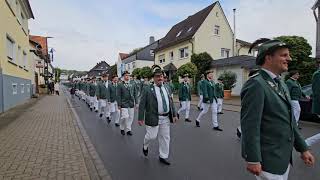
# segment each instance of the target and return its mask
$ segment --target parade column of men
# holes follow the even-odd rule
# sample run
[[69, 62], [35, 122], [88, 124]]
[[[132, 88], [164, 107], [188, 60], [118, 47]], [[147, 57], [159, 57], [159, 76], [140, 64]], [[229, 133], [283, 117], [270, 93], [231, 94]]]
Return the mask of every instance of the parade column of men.
[[217, 108], [218, 114], [223, 114], [222, 110], [223, 108], [222, 109], [223, 105], [224, 91], [224, 86], [222, 78], [218, 78], [218, 82], [216, 84], [216, 88], [217, 104]]

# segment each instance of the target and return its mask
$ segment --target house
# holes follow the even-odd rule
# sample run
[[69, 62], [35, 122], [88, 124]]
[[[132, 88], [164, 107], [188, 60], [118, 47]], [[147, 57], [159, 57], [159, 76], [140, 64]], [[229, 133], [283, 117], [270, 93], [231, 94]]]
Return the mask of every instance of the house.
[[125, 67], [123, 63], [122, 64], [122, 60], [123, 60], [129, 56], [129, 54], [123, 53], [119, 53], [117, 64], [117, 76], [120, 77], [121, 77], [123, 72], [125, 71]]
[[149, 40], [149, 44], [146, 46], [137, 50], [130, 54], [125, 58], [121, 60], [121, 63], [124, 70], [130, 72], [128, 73], [132, 73], [134, 69], [138, 68], [142, 68], [146, 66], [151, 67], [154, 65], [154, 51], [157, 47], [159, 43], [159, 41], [155, 41], [155, 39], [152, 35]]
[[[163, 39], [160, 41], [159, 45], [155, 50], [155, 64], [160, 65], [169, 76], [175, 73], [176, 69], [182, 65], [191, 62], [191, 55], [195, 53], [197, 54], [207, 52], [214, 59], [218, 59], [231, 57], [234, 49], [233, 47], [234, 41], [233, 32], [229, 23], [219, 2], [218, 1], [214, 3], [184, 20], [173, 26]], [[242, 41], [237, 41], [237, 46], [242, 47], [238, 52], [246, 55], [243, 43]]]
[[109, 69], [110, 69], [110, 65], [104, 61], [102, 61], [98, 63], [97, 62], [96, 66], [95, 66], [87, 73], [88, 77], [94, 77], [98, 78], [101, 77], [104, 72], [108, 73]]
[[0, 100], [0, 112], [3, 112], [15, 106], [24, 102], [31, 97], [31, 81], [34, 77], [34, 73], [31, 69], [32, 64], [30, 56], [29, 33], [28, 20], [34, 17], [30, 4], [28, 0], [21, 0], [17, 1], [9, 0], [0, 0], [0, 20], [1, 24], [0, 29]]
[[31, 63], [31, 68], [34, 73], [34, 78], [31, 79], [32, 85], [32, 94], [40, 93], [39, 92], [39, 85], [44, 84], [45, 84], [45, 80], [43, 75], [44, 73], [44, 57], [42, 54], [42, 46], [36, 42], [30, 39], [29, 42], [30, 46], [30, 50], [31, 54], [30, 53]]

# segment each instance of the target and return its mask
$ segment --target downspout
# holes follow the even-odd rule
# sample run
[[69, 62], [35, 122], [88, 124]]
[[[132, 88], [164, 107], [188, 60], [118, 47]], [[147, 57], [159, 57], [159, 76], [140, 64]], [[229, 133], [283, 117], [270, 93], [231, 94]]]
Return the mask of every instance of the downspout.
[[192, 40], [193, 39], [189, 40], [189, 42], [190, 42], [192, 46], [191, 51], [193, 55], [194, 53], [194, 44]]

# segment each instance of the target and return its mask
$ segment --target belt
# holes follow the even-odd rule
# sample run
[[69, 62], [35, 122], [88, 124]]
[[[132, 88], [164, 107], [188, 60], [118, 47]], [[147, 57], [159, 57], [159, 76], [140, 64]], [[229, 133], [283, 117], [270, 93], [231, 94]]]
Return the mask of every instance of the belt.
[[169, 116], [169, 113], [160, 114], [160, 113], [157, 115], [162, 116]]

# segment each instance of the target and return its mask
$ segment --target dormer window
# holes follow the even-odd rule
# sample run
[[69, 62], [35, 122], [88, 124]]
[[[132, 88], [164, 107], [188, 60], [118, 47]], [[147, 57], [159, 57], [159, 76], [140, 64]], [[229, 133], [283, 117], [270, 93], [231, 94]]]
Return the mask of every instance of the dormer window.
[[179, 31], [179, 33], [175, 36], [178, 37], [181, 35], [182, 31], [183, 30]]
[[190, 27], [187, 32], [192, 32], [190, 31], [194, 28], [192, 27]]

